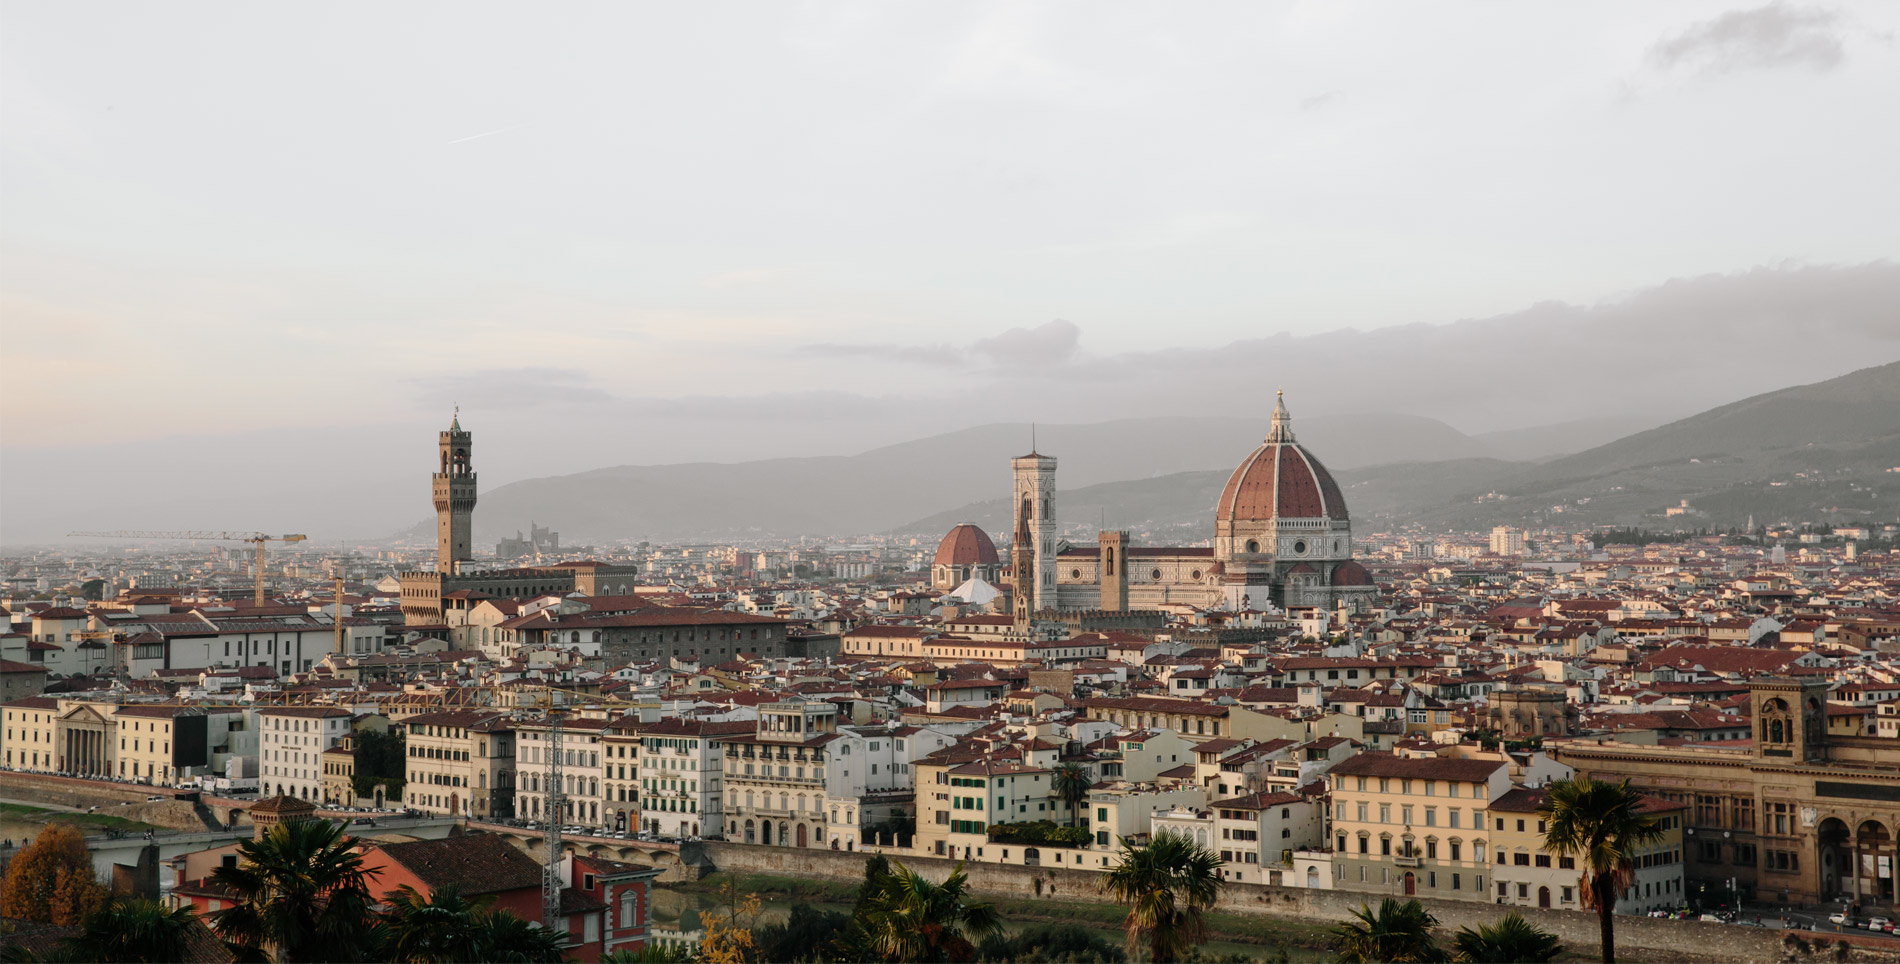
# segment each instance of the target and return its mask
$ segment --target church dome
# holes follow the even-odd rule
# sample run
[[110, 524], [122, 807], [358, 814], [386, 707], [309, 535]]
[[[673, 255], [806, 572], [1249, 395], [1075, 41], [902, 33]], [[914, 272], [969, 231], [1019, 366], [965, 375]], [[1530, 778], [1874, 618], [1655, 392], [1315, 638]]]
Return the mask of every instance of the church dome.
[[933, 565], [954, 566], [980, 564], [999, 564], [999, 556], [991, 538], [977, 526], [965, 523], [953, 527], [942, 540], [936, 552]]
[[1243, 460], [1230, 477], [1215, 508], [1217, 521], [1268, 521], [1278, 518], [1349, 520], [1348, 512], [1339, 487], [1325, 467], [1293, 439], [1289, 418], [1282, 399], [1277, 402], [1267, 439]]
[[1370, 573], [1364, 566], [1355, 561], [1347, 561], [1333, 568], [1331, 579], [1331, 585], [1338, 587], [1373, 586], [1374, 582]]

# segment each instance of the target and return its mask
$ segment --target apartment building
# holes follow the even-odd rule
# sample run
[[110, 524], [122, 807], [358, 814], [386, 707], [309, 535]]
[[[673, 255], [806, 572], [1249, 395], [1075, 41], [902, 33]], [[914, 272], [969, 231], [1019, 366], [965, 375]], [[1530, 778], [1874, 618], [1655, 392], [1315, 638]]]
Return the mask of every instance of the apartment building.
[[925, 756], [955, 744], [957, 737], [950, 729], [928, 726], [841, 727], [838, 740], [826, 760], [826, 819], [832, 830], [832, 843], [836, 849], [855, 849], [866, 828], [879, 825], [901, 814], [915, 815], [915, 763]]
[[1293, 869], [1295, 852], [1326, 846], [1326, 801], [1289, 792], [1263, 791], [1243, 796], [1210, 802], [1207, 807], [1212, 819], [1210, 849], [1222, 854], [1224, 879], [1250, 883], [1316, 886], [1318, 882], [1288, 881], [1288, 873]]
[[550, 792], [548, 767], [552, 760], [551, 723], [545, 719], [515, 721], [515, 817], [533, 820], [556, 820], [568, 824], [591, 827], [602, 827], [602, 777], [604, 773], [604, 722], [598, 720], [564, 719], [561, 737], [563, 809], [556, 816], [549, 805]]
[[1486, 900], [1490, 873], [1487, 811], [1491, 803], [1511, 790], [1509, 767], [1503, 761], [1400, 756], [1382, 753], [1365, 753], [1334, 765], [1327, 776], [1333, 804], [1334, 888], [1381, 894], [1475, 900]]
[[735, 733], [721, 740], [724, 751], [724, 801], [725, 839], [729, 841], [804, 848], [829, 846], [825, 774], [831, 744], [838, 739], [838, 707], [821, 701], [791, 700], [759, 705], [756, 727], [753, 733]]
[[343, 737], [336, 745], [324, 751], [320, 757], [322, 796], [324, 800], [339, 802], [344, 805], [355, 805], [357, 798], [355, 791], [355, 764], [354, 733]]
[[4, 742], [0, 742], [0, 756], [7, 766], [34, 771], [120, 777], [158, 784], [175, 783], [222, 768], [232, 756], [249, 756], [256, 752], [255, 734], [249, 731], [250, 709], [227, 706], [185, 706], [173, 704], [123, 704], [42, 696], [9, 701], [4, 708]]
[[[1576, 910], [1584, 908], [1575, 856], [1553, 854], [1545, 849], [1546, 820], [1536, 811], [1548, 801], [1548, 790], [1517, 787], [1495, 800], [1489, 809], [1491, 845], [1494, 857], [1494, 901], [1503, 905]], [[1642, 811], [1656, 818], [1664, 838], [1632, 855], [1637, 869], [1632, 884], [1618, 900], [1617, 913], [1640, 914], [1659, 909], [1672, 910], [1686, 904], [1683, 855], [1684, 805], [1654, 797], [1644, 797]]]
[[493, 709], [441, 710], [412, 716], [403, 722], [406, 749], [404, 799], [408, 806], [431, 813], [477, 819], [514, 817], [515, 767], [515, 736], [512, 719]]
[[[757, 734], [757, 724], [752, 721], [713, 722], [684, 719], [668, 719], [645, 725], [639, 733], [636, 773], [638, 829], [675, 837], [719, 836], [723, 829], [723, 783], [726, 761], [725, 744], [728, 739]], [[621, 762], [609, 755], [610, 771]]]
[[1205, 789], [1183, 782], [1167, 786], [1138, 783], [1119, 782], [1091, 789], [1088, 799], [1089, 828], [1094, 834], [1093, 846], [1107, 854], [1120, 846], [1124, 839], [1139, 841], [1151, 834], [1154, 815], [1178, 808], [1205, 810], [1207, 798]]
[[1179, 777], [1183, 767], [1193, 768], [1197, 762], [1196, 743], [1171, 730], [1140, 729], [1112, 738], [1114, 758], [1101, 763], [1102, 778], [1106, 780], [1121, 780], [1138, 783], [1153, 783], [1166, 773], [1175, 772]]
[[124, 705], [114, 708], [111, 717], [117, 732], [116, 772], [119, 776], [157, 784], [174, 784], [187, 776], [202, 775], [210, 762], [207, 713], [201, 708], [173, 705]]
[[917, 658], [923, 656], [923, 645], [931, 632], [921, 627], [874, 624], [856, 626], [842, 636], [842, 654], [848, 656], [861, 656], [877, 658]]
[[263, 796], [285, 795], [311, 801], [321, 801], [323, 792], [322, 754], [351, 732], [352, 713], [338, 707], [271, 707], [258, 710], [260, 786]]
[[982, 860], [988, 855], [988, 830], [998, 824], [1054, 820], [1063, 811], [1053, 789], [1055, 770], [1050, 767], [989, 760], [925, 759], [914, 768], [918, 778], [916, 850], [968, 859]]
[[55, 721], [59, 713], [59, 700], [53, 697], [31, 696], [10, 701], [5, 704], [4, 759], [7, 766], [22, 769], [53, 771], [59, 770], [55, 739], [57, 730]]
[[601, 750], [603, 758], [602, 783], [602, 826], [619, 831], [637, 830], [641, 828], [640, 795], [641, 734], [649, 724], [641, 719], [639, 714], [630, 714], [606, 724], [601, 733]]

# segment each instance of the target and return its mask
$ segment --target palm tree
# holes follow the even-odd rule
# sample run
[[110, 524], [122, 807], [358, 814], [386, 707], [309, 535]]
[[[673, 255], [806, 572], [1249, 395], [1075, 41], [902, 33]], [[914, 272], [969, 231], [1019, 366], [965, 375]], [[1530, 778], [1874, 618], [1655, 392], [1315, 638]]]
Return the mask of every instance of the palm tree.
[[943, 884], [936, 884], [899, 864], [877, 881], [874, 891], [861, 902], [857, 920], [870, 944], [885, 961], [903, 964], [928, 961], [967, 962], [975, 960], [975, 941], [999, 930], [1002, 921], [991, 905], [970, 902], [966, 873], [961, 862]]
[[36, 958], [31, 954], [0, 955], [0, 960], [42, 961], [48, 964], [59, 962], [112, 962], [116, 964], [151, 964], [184, 960], [190, 956], [193, 932], [202, 928], [194, 909], [188, 906], [170, 910], [157, 901], [143, 898], [118, 898], [87, 915], [82, 922], [80, 934], [60, 940], [48, 955]]
[[507, 911], [495, 911], [482, 916], [472, 945], [480, 949], [479, 959], [492, 964], [560, 964], [564, 959], [565, 935], [551, 928], [543, 927]]
[[1557, 937], [1532, 925], [1515, 911], [1498, 920], [1497, 924], [1461, 928], [1454, 939], [1453, 947], [1456, 961], [1472, 964], [1547, 964], [1563, 952], [1563, 946]]
[[1145, 937], [1151, 963], [1185, 960], [1204, 936], [1204, 917], [1218, 899], [1223, 884], [1219, 857], [1186, 837], [1168, 832], [1155, 835], [1147, 845], [1135, 845], [1123, 838], [1119, 864], [1105, 876], [1101, 887], [1119, 904], [1130, 908], [1125, 923], [1127, 952], [1131, 960], [1138, 960]]
[[261, 956], [286, 964], [309, 961], [357, 962], [371, 959], [375, 951], [369, 880], [377, 872], [364, 867], [361, 855], [353, 852], [341, 825], [315, 819], [278, 824], [264, 838], [240, 844], [238, 866], [216, 868], [208, 880], [225, 888], [237, 903], [216, 916], [215, 929], [244, 956]]
[[1537, 810], [1546, 823], [1545, 849], [1555, 854], [1577, 857], [1582, 873], [1580, 879], [1584, 905], [1599, 912], [1603, 964], [1614, 964], [1614, 910], [1620, 893], [1629, 887], [1634, 873], [1634, 855], [1637, 850], [1660, 841], [1664, 833], [1656, 819], [1640, 813], [1642, 795], [1630, 789], [1628, 779], [1617, 785], [1582, 777], [1552, 784], [1545, 802]]
[[407, 884], [387, 893], [379, 931], [381, 950], [385, 960], [402, 964], [450, 964], [475, 957], [485, 909], [493, 898], [486, 895], [472, 899], [464, 898], [455, 886], [444, 886], [425, 896]]
[[1382, 901], [1377, 911], [1364, 904], [1346, 921], [1332, 930], [1339, 940], [1338, 961], [1348, 964], [1370, 964], [1375, 961], [1390, 964], [1415, 964], [1447, 961], [1447, 954], [1436, 945], [1431, 932], [1438, 922], [1416, 899], [1404, 902], [1388, 897]]
[[1060, 767], [1053, 776], [1053, 791], [1068, 805], [1071, 818], [1071, 828], [1078, 824], [1079, 805], [1087, 799], [1091, 783], [1083, 767], [1076, 763], [1069, 763]]

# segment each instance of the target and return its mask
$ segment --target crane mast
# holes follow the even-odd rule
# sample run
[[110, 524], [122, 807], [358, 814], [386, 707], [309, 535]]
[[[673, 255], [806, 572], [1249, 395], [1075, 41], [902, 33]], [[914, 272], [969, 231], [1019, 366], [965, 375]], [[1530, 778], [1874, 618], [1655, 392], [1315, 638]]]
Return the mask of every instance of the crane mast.
[[195, 541], [238, 541], [251, 543], [254, 547], [254, 606], [262, 607], [266, 601], [264, 570], [266, 558], [266, 543], [274, 541], [289, 543], [305, 541], [307, 536], [300, 534], [270, 535], [260, 532], [196, 530], [180, 531], [133, 530], [116, 530], [112, 531], [76, 531], [67, 533], [69, 537], [84, 537], [145, 540], [149, 539]]
[[564, 883], [561, 873], [562, 848], [562, 828], [565, 798], [563, 783], [562, 717], [550, 706], [546, 769], [547, 797], [547, 825], [545, 831], [543, 880], [544, 924], [550, 929], [557, 926]]

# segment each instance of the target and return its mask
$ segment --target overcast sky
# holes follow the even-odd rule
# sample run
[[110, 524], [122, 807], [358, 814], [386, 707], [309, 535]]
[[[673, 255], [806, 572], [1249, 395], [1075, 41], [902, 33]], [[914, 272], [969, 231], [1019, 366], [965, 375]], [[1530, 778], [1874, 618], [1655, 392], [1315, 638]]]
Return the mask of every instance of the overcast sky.
[[[133, 442], [144, 470], [177, 474], [213, 452], [273, 455], [300, 438], [426, 461], [453, 403], [485, 434], [486, 470], [512, 478], [609, 464], [841, 451], [977, 422], [1267, 409], [1272, 385], [1298, 385], [1306, 412], [1405, 407], [1475, 432], [1651, 406], [1673, 414], [1899, 357], [1900, 5], [1781, 4], [907, 3], [4, 3], [0, 13], [0, 311], [7, 364], [0, 386], [5, 478], [17, 483], [48, 454]], [[1596, 323], [1750, 366], [1658, 384], [1611, 381], [1612, 400], [1539, 407], [1505, 395], [1406, 398], [1355, 356], [1380, 347], [1434, 388], [1435, 365], [1505, 329], [1524, 386], [1552, 386], [1551, 364], [1622, 373], [1590, 350], [1647, 351], [1593, 340]], [[1769, 338], [1801, 325], [1803, 352], [1747, 353], [1719, 342], [1735, 311]]]

